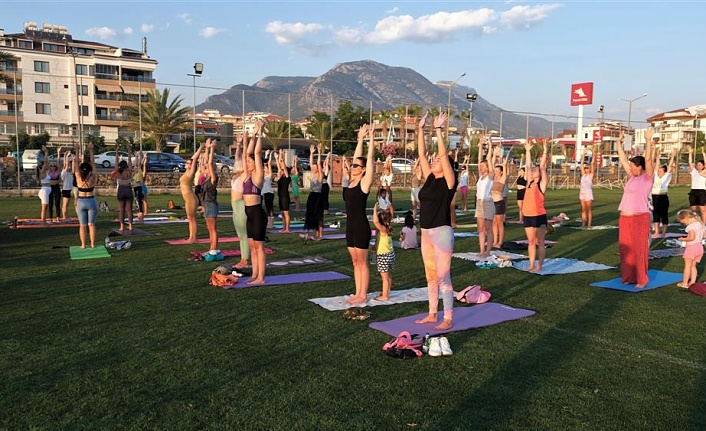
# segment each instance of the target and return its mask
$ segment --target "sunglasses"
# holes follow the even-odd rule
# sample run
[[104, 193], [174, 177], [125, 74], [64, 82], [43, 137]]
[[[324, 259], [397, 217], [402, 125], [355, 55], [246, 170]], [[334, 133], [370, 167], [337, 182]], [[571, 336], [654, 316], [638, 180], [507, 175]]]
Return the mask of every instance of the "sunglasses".
[[354, 163], [352, 165], [351, 163], [351, 168], [363, 168], [364, 166], [360, 164]]

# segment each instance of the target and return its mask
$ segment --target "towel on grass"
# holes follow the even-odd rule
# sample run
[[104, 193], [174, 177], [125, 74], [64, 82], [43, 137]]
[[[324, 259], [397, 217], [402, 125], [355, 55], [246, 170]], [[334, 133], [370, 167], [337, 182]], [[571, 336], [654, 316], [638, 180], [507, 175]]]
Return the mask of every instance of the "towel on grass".
[[376, 300], [375, 297], [379, 296], [381, 292], [375, 292], [367, 294], [367, 302], [362, 304], [356, 304], [352, 305], [345, 302], [349, 298], [354, 295], [347, 295], [325, 298], [317, 298], [308, 300], [328, 310], [333, 311], [343, 310], [354, 307], [360, 307], [397, 304], [401, 303], [423, 301], [428, 301], [427, 287], [422, 287], [403, 290], [391, 291], [388, 300], [382, 301]]
[[[492, 250], [491, 255], [498, 259], [508, 260], [527, 259], [528, 257], [524, 255], [520, 254], [503, 251], [496, 250]], [[458, 258], [471, 261], [484, 261], [490, 259], [487, 257], [483, 258], [479, 256], [479, 253], [473, 252], [468, 252], [464, 253], [455, 253], [451, 256]]]
[[[559, 258], [550, 258], [545, 260], [542, 266], [542, 270], [538, 272], [531, 272], [534, 274], [543, 275], [560, 274], [564, 274], [588, 271], [603, 270], [616, 268], [611, 266], [590, 262], [581, 261], [577, 259]], [[518, 261], [513, 263], [513, 267], [519, 270], [526, 271], [529, 266], [529, 261]]]

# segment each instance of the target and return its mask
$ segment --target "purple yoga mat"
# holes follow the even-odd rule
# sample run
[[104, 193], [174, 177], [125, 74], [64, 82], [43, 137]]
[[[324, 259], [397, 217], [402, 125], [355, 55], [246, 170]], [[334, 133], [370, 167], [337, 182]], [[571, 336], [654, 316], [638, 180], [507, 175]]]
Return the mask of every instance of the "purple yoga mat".
[[[190, 244], [184, 239], [177, 239], [175, 240], [165, 240], [165, 242], [171, 245], [183, 245]], [[238, 242], [240, 238], [236, 237], [220, 237], [218, 241], [220, 243]], [[210, 238], [201, 238], [196, 240], [198, 244], [210, 244]]]
[[[289, 232], [280, 232], [280, 230], [269, 230], [269, 233], [276, 234], [287, 234], [287, 233], [291, 234], [308, 233], [311, 235], [315, 234], [313, 230], [307, 230], [298, 228], [296, 229], [291, 229], [291, 227]], [[337, 228], [332, 228], [326, 227], [322, 230], [325, 232], [332, 232], [339, 231], [339, 229]]]
[[[374, 329], [384, 332], [394, 337], [398, 336], [402, 331], [408, 331], [412, 334], [423, 334], [428, 333], [433, 336], [457, 331], [488, 326], [507, 321], [528, 317], [534, 315], [535, 311], [524, 309], [518, 309], [499, 303], [490, 302], [471, 306], [454, 308], [453, 319], [453, 327], [448, 330], [435, 330], [438, 323], [416, 324], [415, 320], [424, 318], [429, 313], [424, 313], [382, 322], [373, 322], [369, 326]], [[441, 320], [442, 313], [440, 310], [439, 315]]]
[[265, 275], [265, 284], [253, 285], [248, 285], [247, 282], [251, 277], [242, 277], [236, 284], [229, 286], [223, 286], [224, 289], [243, 288], [289, 284], [296, 284], [313, 282], [326, 281], [349, 279], [349, 276], [333, 271], [328, 271], [324, 272], [318, 272], [300, 273], [280, 275]]

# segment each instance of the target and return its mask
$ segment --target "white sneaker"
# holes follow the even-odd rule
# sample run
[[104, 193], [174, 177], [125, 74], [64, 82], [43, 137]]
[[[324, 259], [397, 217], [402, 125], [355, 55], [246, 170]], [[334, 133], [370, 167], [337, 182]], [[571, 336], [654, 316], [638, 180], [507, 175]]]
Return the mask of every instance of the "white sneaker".
[[446, 337], [440, 337], [439, 340], [439, 344], [441, 352], [443, 356], [451, 356], [453, 353], [450, 347], [450, 345]]
[[428, 352], [429, 356], [434, 357], [439, 357], [443, 355], [442, 349], [441, 349], [439, 337], [434, 337], [430, 339], [430, 344], [428, 350]]

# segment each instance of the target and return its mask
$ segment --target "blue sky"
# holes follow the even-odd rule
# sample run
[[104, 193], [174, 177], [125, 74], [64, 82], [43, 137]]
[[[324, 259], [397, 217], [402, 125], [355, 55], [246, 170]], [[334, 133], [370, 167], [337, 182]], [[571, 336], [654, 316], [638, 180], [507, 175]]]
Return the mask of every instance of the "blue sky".
[[21, 32], [24, 21], [65, 25], [75, 39], [90, 40], [140, 50], [142, 37], [147, 36], [149, 55], [159, 61], [155, 79], [183, 95], [186, 104], [191, 105], [193, 63], [204, 63], [204, 75], [197, 80], [197, 92], [197, 103], [238, 83], [251, 85], [266, 76], [319, 76], [341, 61], [372, 60], [393, 66], [410, 67], [432, 81], [452, 81], [463, 72], [467, 73], [458, 83], [475, 89], [483, 98], [505, 110], [575, 116], [578, 109], [569, 105], [571, 83], [594, 81], [594, 104], [585, 108], [587, 117], [597, 116], [598, 105], [605, 105], [605, 118], [627, 120], [629, 104], [618, 99], [632, 99], [650, 93], [632, 104], [632, 120], [635, 124], [656, 113], [706, 103], [702, 79], [706, 66], [701, 46], [706, 37], [706, 2], [573, 2], [481, 2], [295, 1], [105, 2], [39, 2], [11, 0], [4, 2], [0, 26], [7, 33]]

